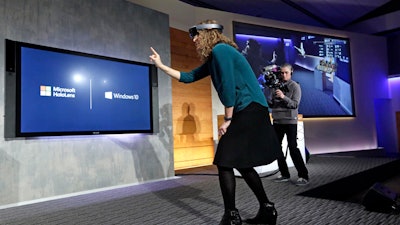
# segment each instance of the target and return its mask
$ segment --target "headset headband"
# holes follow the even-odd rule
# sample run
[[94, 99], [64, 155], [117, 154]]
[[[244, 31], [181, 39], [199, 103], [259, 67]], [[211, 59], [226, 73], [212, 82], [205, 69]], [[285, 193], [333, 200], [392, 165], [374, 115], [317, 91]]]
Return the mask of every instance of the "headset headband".
[[200, 24], [193, 27], [196, 27], [197, 30], [210, 29], [218, 29], [222, 31], [223, 30], [223, 26], [219, 24]]
[[198, 30], [211, 29], [218, 29], [221, 33], [223, 29], [223, 26], [219, 24], [199, 24], [194, 26], [189, 29], [189, 34], [192, 39], [198, 34]]

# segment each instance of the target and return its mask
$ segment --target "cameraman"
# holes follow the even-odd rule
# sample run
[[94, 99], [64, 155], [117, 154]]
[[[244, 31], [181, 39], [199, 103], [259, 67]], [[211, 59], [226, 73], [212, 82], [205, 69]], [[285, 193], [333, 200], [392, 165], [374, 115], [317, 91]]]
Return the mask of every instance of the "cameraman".
[[[308, 171], [306, 167], [297, 144], [297, 134], [298, 112], [298, 108], [301, 97], [301, 89], [299, 84], [291, 79], [293, 71], [293, 68], [291, 64], [286, 63], [281, 66], [280, 74], [281, 86], [277, 88], [275, 87], [267, 88], [269, 92], [268, 101], [272, 109], [273, 125], [279, 140], [282, 143], [285, 133], [287, 137], [288, 146], [293, 163], [298, 172], [298, 178], [295, 184], [299, 186], [308, 184], [309, 180]], [[280, 174], [281, 175], [274, 179], [274, 182], [286, 182], [290, 180], [290, 175], [285, 156], [277, 158]]]

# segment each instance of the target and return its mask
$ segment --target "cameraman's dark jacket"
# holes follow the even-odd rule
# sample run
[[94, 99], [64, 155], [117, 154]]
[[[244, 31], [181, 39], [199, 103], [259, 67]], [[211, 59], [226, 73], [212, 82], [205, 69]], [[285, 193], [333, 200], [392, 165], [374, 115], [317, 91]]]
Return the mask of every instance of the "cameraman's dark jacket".
[[275, 96], [275, 89], [271, 88], [267, 88], [269, 92], [267, 99], [269, 105], [272, 110], [273, 123], [282, 124], [297, 124], [298, 118], [298, 107], [300, 103], [301, 97], [301, 90], [300, 85], [296, 82], [292, 80], [288, 80], [284, 85], [286, 90], [282, 90], [285, 96], [283, 99], [279, 98]]

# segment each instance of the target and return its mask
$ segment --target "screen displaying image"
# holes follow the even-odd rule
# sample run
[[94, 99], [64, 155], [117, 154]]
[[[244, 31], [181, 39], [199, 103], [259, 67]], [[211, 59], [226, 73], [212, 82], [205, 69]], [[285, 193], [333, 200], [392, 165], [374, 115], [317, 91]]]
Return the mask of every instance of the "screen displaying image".
[[28, 136], [78, 134], [132, 133], [149, 133], [153, 131], [152, 116], [152, 83], [151, 78], [152, 66], [147, 64], [68, 51], [23, 43], [17, 43], [16, 59], [17, 89], [17, 114], [16, 123], [17, 136]]
[[233, 22], [234, 36], [235, 41], [238, 45], [240, 50], [248, 60], [254, 72], [257, 77], [264, 75], [266, 71], [274, 65], [280, 66], [285, 63], [292, 64], [294, 71], [292, 75], [292, 79], [300, 84], [302, 92], [302, 96], [299, 108], [299, 113], [306, 117], [355, 117], [350, 50], [350, 43], [348, 38], [344, 38], [275, 28], [242, 23], [237, 22]]

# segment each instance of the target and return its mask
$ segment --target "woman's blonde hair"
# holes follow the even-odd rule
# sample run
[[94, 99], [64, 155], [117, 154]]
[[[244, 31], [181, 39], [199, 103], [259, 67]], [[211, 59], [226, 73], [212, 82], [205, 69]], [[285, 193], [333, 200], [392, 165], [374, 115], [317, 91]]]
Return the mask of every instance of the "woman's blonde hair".
[[[213, 48], [216, 44], [220, 43], [224, 43], [228, 44], [237, 49], [239, 49], [238, 48], [237, 44], [230, 39], [221, 32], [220, 30], [216, 29], [204, 29], [202, 30], [198, 30], [199, 36], [199, 40], [197, 48], [197, 51], [200, 58], [203, 62], [207, 60], [210, 56]], [[217, 21], [213, 20], [206, 20], [199, 23], [200, 24], [218, 24]]]

